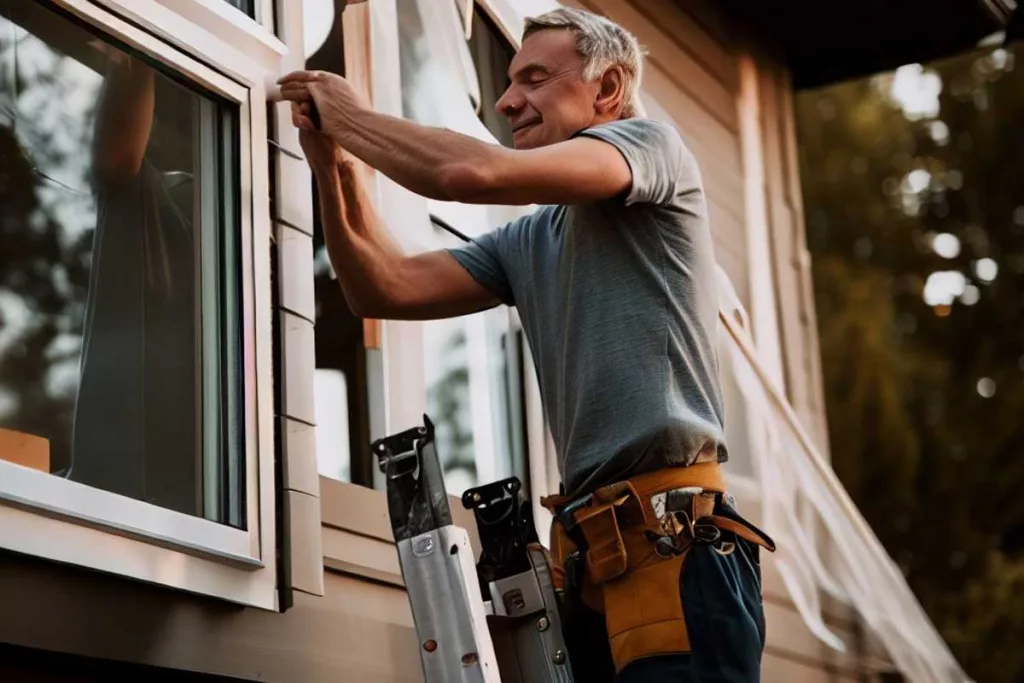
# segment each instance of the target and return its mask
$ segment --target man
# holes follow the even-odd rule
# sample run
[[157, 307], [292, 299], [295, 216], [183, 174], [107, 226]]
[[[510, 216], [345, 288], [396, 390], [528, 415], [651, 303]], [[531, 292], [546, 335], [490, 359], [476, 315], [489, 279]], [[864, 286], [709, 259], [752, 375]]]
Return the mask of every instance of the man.
[[[326, 243], [347, 300], [358, 315], [389, 319], [425, 319], [464, 315], [502, 303], [517, 306], [535, 358], [545, 409], [559, 456], [565, 495], [544, 501], [557, 514], [551, 549], [566, 589], [563, 607], [569, 654], [578, 681], [757, 681], [764, 636], [757, 544], [771, 543], [746, 525], [724, 499], [719, 462], [726, 460], [715, 338], [718, 312], [714, 261], [701, 180], [694, 159], [672, 127], [638, 117], [642, 54], [635, 38], [614, 23], [580, 10], [560, 9], [527, 22], [522, 46], [509, 67], [510, 86], [495, 106], [514, 129], [514, 150], [373, 112], [344, 79], [323, 73], [296, 72], [281, 79], [282, 96], [293, 102], [293, 117], [320, 190]], [[543, 205], [536, 211], [461, 248], [408, 256], [401, 253], [373, 213], [350, 154], [422, 196], [470, 203]], [[680, 512], [665, 516], [665, 504]]]

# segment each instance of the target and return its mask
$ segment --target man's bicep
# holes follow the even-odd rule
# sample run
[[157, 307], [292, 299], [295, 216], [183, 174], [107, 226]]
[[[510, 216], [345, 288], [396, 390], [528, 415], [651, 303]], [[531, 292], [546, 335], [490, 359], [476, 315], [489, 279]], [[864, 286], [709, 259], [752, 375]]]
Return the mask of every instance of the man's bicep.
[[403, 285], [398, 289], [401, 293], [389, 306], [389, 319], [416, 320], [427, 320], [456, 317], [489, 309], [501, 303], [500, 298], [484, 286], [447, 250], [438, 250], [404, 258], [398, 274]]
[[528, 204], [567, 205], [597, 201], [623, 195], [629, 190], [632, 180], [631, 169], [625, 158], [614, 145], [598, 139], [580, 137], [552, 145], [530, 150], [510, 151], [498, 165], [490, 182], [488, 203], [522, 205]]

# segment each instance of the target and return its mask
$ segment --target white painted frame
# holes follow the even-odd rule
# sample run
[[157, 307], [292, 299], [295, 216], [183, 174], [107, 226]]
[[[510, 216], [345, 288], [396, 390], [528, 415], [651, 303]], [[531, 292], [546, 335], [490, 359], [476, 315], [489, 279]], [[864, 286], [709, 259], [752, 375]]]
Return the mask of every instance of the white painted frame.
[[[7, 549], [267, 609], [277, 609], [274, 431], [270, 263], [269, 254], [270, 228], [265, 84], [276, 69], [273, 56], [261, 64], [155, 0], [103, 0], [102, 4], [80, 0], [51, 0], [52, 4], [186, 76], [189, 81], [239, 106], [240, 164], [240, 235], [242, 282], [244, 458], [245, 462], [246, 530], [237, 529], [81, 484], [0, 460], [0, 547]], [[196, 54], [225, 73], [216, 71], [189, 55]], [[227, 7], [241, 20], [252, 21], [233, 8]]]

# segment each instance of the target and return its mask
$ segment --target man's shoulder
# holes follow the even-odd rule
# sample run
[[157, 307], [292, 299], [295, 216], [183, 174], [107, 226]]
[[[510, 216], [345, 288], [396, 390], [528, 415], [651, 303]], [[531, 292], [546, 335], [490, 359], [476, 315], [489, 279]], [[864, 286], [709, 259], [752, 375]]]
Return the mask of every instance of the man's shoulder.
[[578, 134], [610, 140], [627, 139], [635, 143], [647, 144], [653, 148], [657, 148], [669, 153], [686, 149], [685, 141], [675, 126], [667, 122], [659, 120], [639, 117], [631, 117], [598, 124], [585, 129]]

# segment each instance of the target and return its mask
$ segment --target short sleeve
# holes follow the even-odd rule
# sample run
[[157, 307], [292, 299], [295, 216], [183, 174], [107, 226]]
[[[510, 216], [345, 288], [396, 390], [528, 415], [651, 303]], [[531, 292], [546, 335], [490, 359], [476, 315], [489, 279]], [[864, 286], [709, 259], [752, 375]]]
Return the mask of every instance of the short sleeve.
[[682, 173], [686, 151], [680, 135], [672, 126], [658, 121], [638, 118], [632, 118], [612, 122], [583, 130], [578, 135], [600, 139], [616, 147], [628, 163], [632, 176], [632, 186], [625, 200], [626, 205], [640, 203], [666, 204], [672, 201], [678, 192], [678, 184]]
[[514, 306], [514, 286], [519, 270], [519, 248], [522, 242], [522, 232], [527, 224], [525, 219], [520, 219], [474, 239], [462, 246], [448, 249], [449, 253], [465, 268], [476, 281], [507, 305]]

